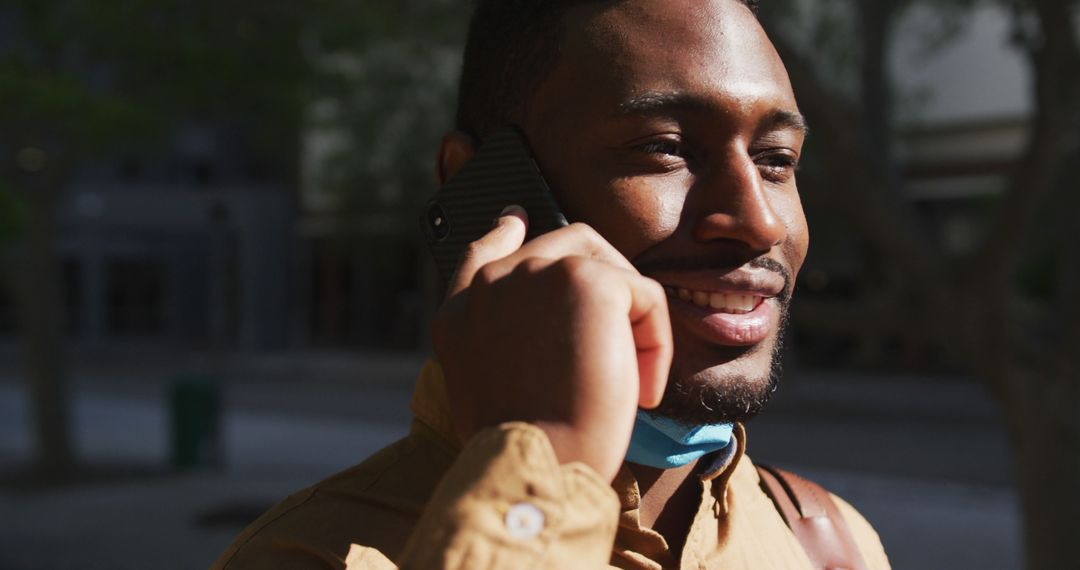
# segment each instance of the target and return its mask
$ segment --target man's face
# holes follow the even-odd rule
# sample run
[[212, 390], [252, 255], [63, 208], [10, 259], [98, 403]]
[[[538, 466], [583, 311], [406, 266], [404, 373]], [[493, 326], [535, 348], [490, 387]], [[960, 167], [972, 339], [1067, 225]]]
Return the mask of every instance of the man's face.
[[750, 10], [734, 0], [630, 0], [581, 5], [567, 12], [560, 60], [523, 112], [520, 121], [567, 217], [591, 225], [648, 276], [663, 284], [668, 291], [676, 351], [662, 413], [690, 423], [741, 420], [753, 415], [771, 392], [773, 363], [794, 278], [806, 255], [809, 238], [794, 176], [805, 133], [784, 66]]

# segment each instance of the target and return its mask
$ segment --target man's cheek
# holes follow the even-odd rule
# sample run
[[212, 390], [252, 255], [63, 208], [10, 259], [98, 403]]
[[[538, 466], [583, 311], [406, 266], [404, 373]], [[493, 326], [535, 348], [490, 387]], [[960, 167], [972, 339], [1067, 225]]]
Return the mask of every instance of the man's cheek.
[[796, 191], [793, 197], [785, 210], [785, 224], [788, 229], [789, 242], [793, 244], [793, 253], [797, 258], [792, 260], [794, 265], [793, 269], [797, 270], [802, 260], [806, 256], [809, 246], [809, 232], [808, 223], [802, 206], [801, 199]]
[[645, 185], [631, 181], [611, 183], [607, 198], [595, 207], [595, 211], [605, 213], [599, 222], [603, 228], [598, 228], [621, 253], [632, 259], [656, 245], [672, 237], [680, 226], [685, 200], [685, 191], [678, 189], [673, 190], [661, 187]]
[[670, 237], [674, 234], [681, 222], [686, 200], [686, 192], [680, 189], [665, 191], [657, 196], [655, 210], [655, 225], [653, 238], [657, 241], [661, 241]]

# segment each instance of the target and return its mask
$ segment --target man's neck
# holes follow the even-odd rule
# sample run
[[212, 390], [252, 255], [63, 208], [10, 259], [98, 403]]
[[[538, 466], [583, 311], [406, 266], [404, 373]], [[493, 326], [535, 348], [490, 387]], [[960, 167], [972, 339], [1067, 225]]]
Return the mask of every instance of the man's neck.
[[660, 469], [629, 463], [629, 468], [637, 480], [641, 498], [639, 510], [639, 519], [642, 527], [651, 529], [662, 535], [677, 558], [681, 555], [682, 548], [700, 502], [700, 483], [695, 475], [697, 460], [683, 467], [672, 469]]

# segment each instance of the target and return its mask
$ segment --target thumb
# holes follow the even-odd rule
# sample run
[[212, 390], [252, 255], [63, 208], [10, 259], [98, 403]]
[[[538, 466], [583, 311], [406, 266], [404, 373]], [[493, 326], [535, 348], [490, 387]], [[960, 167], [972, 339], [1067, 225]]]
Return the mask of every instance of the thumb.
[[510, 255], [519, 249], [524, 242], [528, 226], [527, 212], [520, 206], [512, 205], [505, 208], [496, 219], [493, 229], [479, 239], [469, 244], [447, 289], [447, 298], [452, 297], [469, 287], [478, 271], [487, 264]]

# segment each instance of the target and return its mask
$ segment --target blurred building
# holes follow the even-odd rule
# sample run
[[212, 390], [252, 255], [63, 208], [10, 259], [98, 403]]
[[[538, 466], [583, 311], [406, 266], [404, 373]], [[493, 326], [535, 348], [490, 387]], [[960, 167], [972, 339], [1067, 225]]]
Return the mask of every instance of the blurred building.
[[[155, 343], [197, 347], [215, 346], [255, 349], [284, 347], [289, 341], [292, 257], [290, 235], [294, 216], [293, 197], [272, 166], [252, 152], [241, 134], [213, 126], [192, 124], [178, 130], [164, 148], [145, 155], [119, 156], [85, 163], [64, 196], [60, 211], [60, 245], [66, 294], [68, 330], [75, 345], [102, 347], [124, 343]], [[0, 299], [0, 334], [14, 334], [15, 322], [11, 299]]]
[[[388, 349], [414, 349], [427, 347], [427, 328], [434, 306], [435, 274], [419, 225], [419, 209], [400, 188], [401, 182], [389, 176], [376, 177], [370, 188], [335, 189], [327, 168], [337, 157], [355, 155], [348, 131], [331, 125], [347, 124], [334, 103], [323, 102], [309, 108], [314, 125], [305, 129], [301, 146], [301, 176], [296, 229], [297, 287], [293, 343], [299, 347], [359, 346]], [[417, 191], [421, 195], [434, 188], [434, 180]], [[394, 148], [388, 137], [378, 135], [385, 148]], [[426, 148], [407, 151], [413, 154], [434, 152]], [[407, 161], [425, 163], [426, 156]]]
[[[435, 277], [411, 206], [362, 208], [362, 215], [342, 216], [345, 206], [315, 186], [288, 180], [282, 170], [253, 151], [244, 134], [212, 125], [191, 124], [175, 132], [169, 144], [140, 156], [119, 156], [86, 162], [65, 194], [60, 210], [60, 242], [70, 338], [77, 347], [104, 348], [146, 343], [187, 348], [217, 347], [244, 350], [296, 348], [380, 348], [413, 349], [424, 346]], [[16, 335], [17, 317], [13, 300], [0, 287], [0, 340]], [[319, 133], [303, 137], [319, 141]]]
[[937, 241], [948, 254], [966, 255], [981, 241], [986, 209], [1005, 190], [1009, 176], [1025, 145], [1032, 108], [1030, 72], [1023, 53], [1010, 44], [1012, 17], [999, 8], [987, 6], [975, 10], [962, 23], [957, 34], [937, 49], [928, 48], [924, 30], [937, 15], [931, 10], [913, 10], [898, 32], [893, 64], [897, 84], [903, 89], [900, 113], [901, 137], [900, 158], [907, 197], [936, 232]]
[[[1029, 64], [1022, 52], [1011, 44], [1013, 16], [996, 6], [986, 5], [965, 12], [953, 28], [942, 24], [941, 7], [914, 7], [906, 11], [894, 30], [889, 62], [895, 108], [894, 173], [902, 199], [912, 205], [919, 229], [946, 259], [959, 260], [972, 253], [983, 241], [992, 209], [1008, 187], [1009, 178], [1025, 147], [1033, 108]], [[800, 279], [802, 299], [862, 300], [859, 313], [824, 318], [819, 312], [807, 317], [808, 325], [795, 321], [796, 344], [807, 361], [832, 366], [852, 363], [875, 366], [925, 367], [939, 365], [937, 349], [916, 320], [894, 310], [906, 302], [903, 290], [869, 290], [883, 281], [874, 273], [890, 270], [871, 258], [861, 242], [851, 239], [850, 228], [814, 225], [812, 254]], [[865, 311], [876, 315], [866, 319]]]

